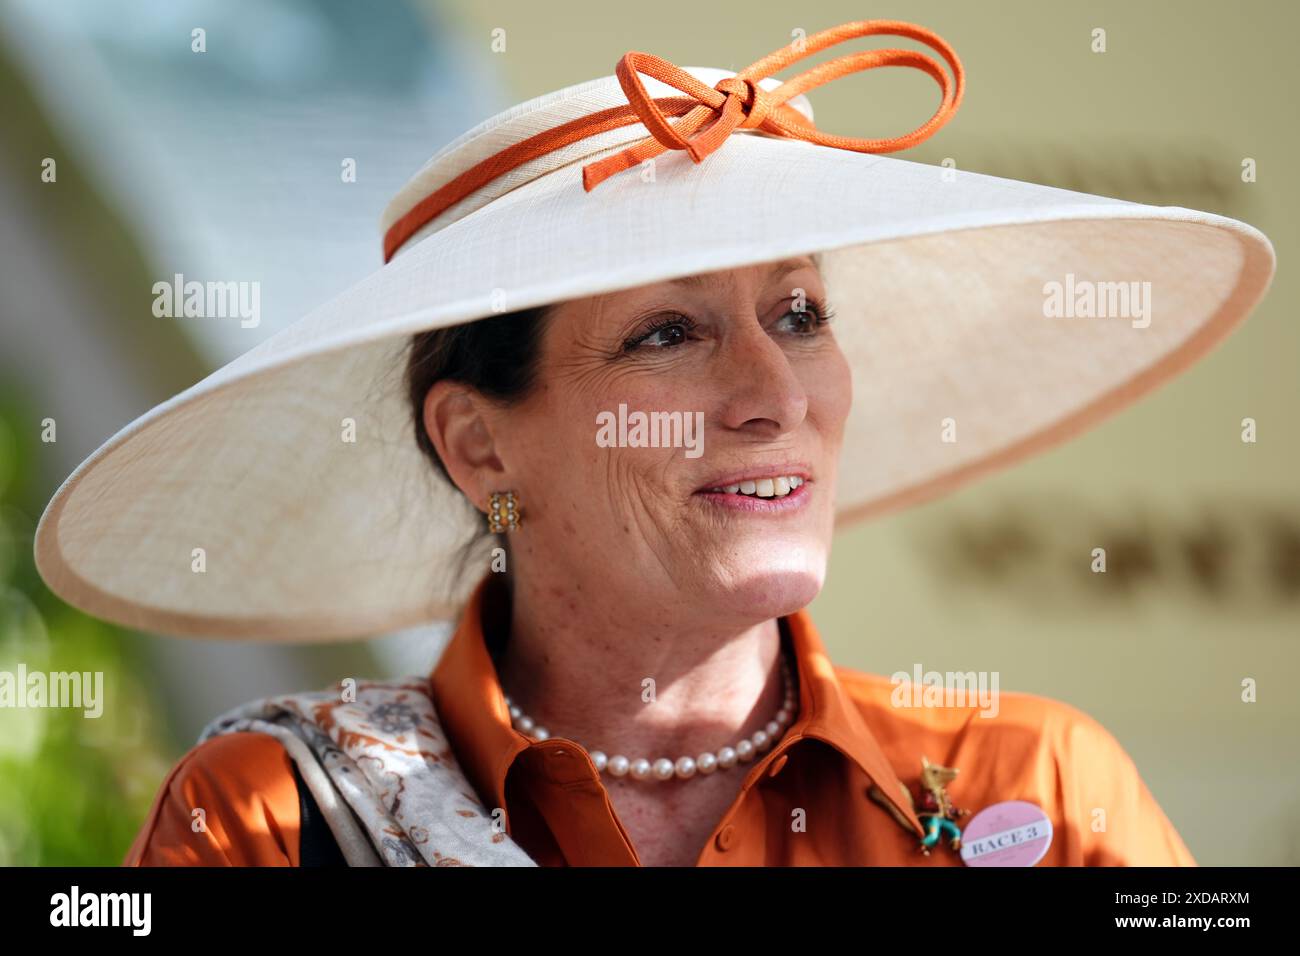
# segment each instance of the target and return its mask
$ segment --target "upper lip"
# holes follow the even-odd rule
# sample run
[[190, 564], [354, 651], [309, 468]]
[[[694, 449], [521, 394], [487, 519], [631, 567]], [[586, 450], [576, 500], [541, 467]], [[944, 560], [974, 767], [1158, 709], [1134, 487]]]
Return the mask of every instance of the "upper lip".
[[780, 477], [798, 477], [807, 481], [811, 480], [810, 469], [804, 463], [767, 466], [754, 466], [719, 476], [700, 486], [696, 491], [701, 492], [738, 484], [746, 481]]

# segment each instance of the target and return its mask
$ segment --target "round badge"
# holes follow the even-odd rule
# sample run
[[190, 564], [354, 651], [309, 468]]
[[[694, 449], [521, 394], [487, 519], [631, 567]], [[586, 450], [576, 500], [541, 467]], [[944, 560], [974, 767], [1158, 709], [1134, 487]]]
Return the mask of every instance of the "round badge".
[[1029, 867], [1038, 863], [1046, 853], [1052, 838], [1052, 824], [1040, 807], [1025, 801], [1007, 801], [992, 805], [982, 810], [973, 817], [962, 832], [961, 860], [968, 866]]

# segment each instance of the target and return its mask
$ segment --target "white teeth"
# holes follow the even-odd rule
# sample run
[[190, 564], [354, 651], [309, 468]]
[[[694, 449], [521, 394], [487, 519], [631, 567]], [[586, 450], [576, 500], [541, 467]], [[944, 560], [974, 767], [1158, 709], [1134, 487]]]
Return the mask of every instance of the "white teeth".
[[785, 496], [805, 483], [805, 479], [798, 476], [777, 476], [744, 481], [736, 484], [732, 484], [711, 489], [711, 491], [768, 498]]

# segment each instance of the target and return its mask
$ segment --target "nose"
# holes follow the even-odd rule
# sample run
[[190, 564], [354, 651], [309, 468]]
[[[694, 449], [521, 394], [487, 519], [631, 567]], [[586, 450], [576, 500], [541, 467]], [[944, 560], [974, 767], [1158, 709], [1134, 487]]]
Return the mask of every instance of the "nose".
[[715, 367], [710, 370], [722, 399], [721, 424], [730, 429], [753, 431], [767, 438], [789, 433], [805, 419], [808, 408], [807, 392], [781, 345], [764, 329], [757, 315], [751, 311], [746, 315], [738, 315], [724, 336]]

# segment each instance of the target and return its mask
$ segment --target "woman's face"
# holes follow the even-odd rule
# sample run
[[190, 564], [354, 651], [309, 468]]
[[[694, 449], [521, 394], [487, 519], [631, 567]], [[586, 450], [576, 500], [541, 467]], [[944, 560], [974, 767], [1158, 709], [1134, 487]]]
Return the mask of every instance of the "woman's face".
[[511, 536], [513, 561], [545, 561], [598, 588], [656, 607], [703, 601], [714, 611], [740, 619], [783, 615], [807, 604], [821, 589], [832, 532], [836, 467], [852, 393], [849, 367], [823, 318], [828, 290], [810, 257], [702, 275], [560, 304], [553, 309], [543, 336], [536, 388], [523, 403], [491, 413], [489, 423], [505, 486], [518, 490], [524, 515], [522, 528]]

